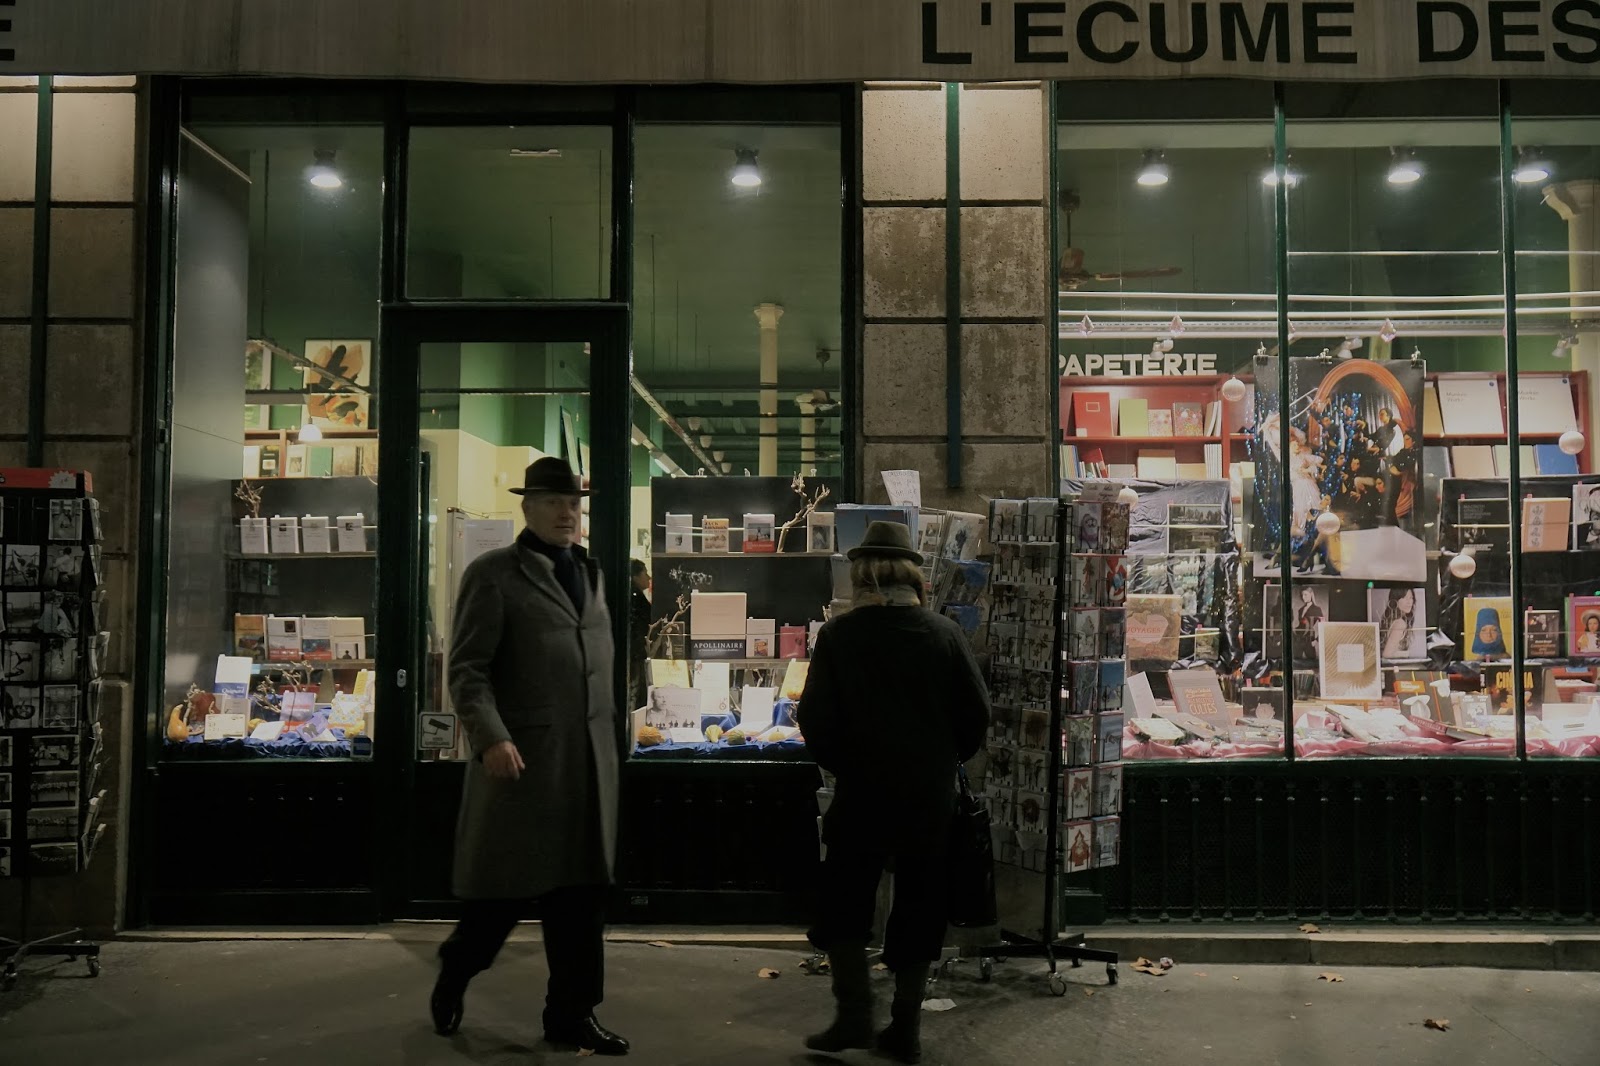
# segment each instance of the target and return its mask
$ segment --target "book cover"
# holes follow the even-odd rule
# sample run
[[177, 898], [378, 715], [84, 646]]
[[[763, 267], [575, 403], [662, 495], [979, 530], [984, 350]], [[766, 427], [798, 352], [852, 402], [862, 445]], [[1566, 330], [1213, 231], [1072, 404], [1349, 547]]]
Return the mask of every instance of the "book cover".
[[307, 473], [307, 445], [297, 443], [288, 445], [286, 455], [286, 461], [284, 475], [292, 478], [305, 477]]
[[813, 510], [807, 517], [807, 551], [815, 553], [832, 553], [834, 549], [834, 540], [835, 524], [833, 511]]
[[333, 659], [333, 619], [329, 617], [303, 617], [300, 621], [300, 643], [302, 657], [308, 661], [329, 661]]
[[745, 653], [747, 628], [747, 598], [745, 593], [708, 593], [695, 591], [691, 593], [690, 620], [690, 649], [692, 658], [743, 658]]
[[771, 554], [776, 552], [775, 529], [775, 519], [771, 513], [760, 514], [746, 513], [743, 518], [743, 530], [742, 551], [748, 554]]
[[331, 468], [331, 475], [337, 477], [352, 477], [357, 476], [359, 450], [357, 444], [339, 444], [332, 447]]
[[1176, 712], [1199, 720], [1215, 731], [1225, 731], [1229, 723], [1229, 717], [1217, 674], [1209, 668], [1175, 670], [1168, 672], [1168, 682]]
[[702, 521], [702, 550], [707, 553], [724, 553], [729, 551], [729, 519], [725, 517], [717, 517], [705, 516]]
[[307, 477], [327, 477], [332, 476], [333, 450], [330, 446], [322, 445], [317, 445], [308, 447], [307, 464]]
[[329, 517], [305, 515], [300, 519], [302, 551], [309, 554], [325, 554], [333, 552], [331, 543]]
[[785, 659], [800, 659], [805, 658], [806, 650], [806, 626], [789, 626], [781, 626], [779, 633], [779, 657]]
[[1549, 375], [1519, 374], [1517, 384], [1519, 403], [1519, 432], [1524, 433], [1560, 432], [1577, 425], [1570, 378], [1563, 374]]
[[281, 477], [282, 447], [277, 444], [263, 444], [260, 450], [260, 464], [259, 468], [260, 476], [265, 478]]
[[1443, 430], [1446, 435], [1459, 436], [1505, 436], [1506, 430], [1498, 382], [1494, 376], [1441, 375], [1437, 382], [1438, 400], [1440, 405]]
[[1148, 435], [1155, 437], [1169, 437], [1174, 436], [1174, 418], [1172, 410], [1167, 408], [1150, 408], [1147, 413]]
[[1118, 417], [1117, 436], [1128, 437], [1146, 437], [1150, 435], [1148, 399], [1125, 398], [1118, 401]]
[[747, 620], [746, 635], [746, 654], [748, 658], [756, 659], [777, 658], [776, 624], [774, 619], [760, 618], [752, 618]]
[[791, 660], [786, 667], [783, 680], [779, 692], [780, 698], [794, 701], [798, 701], [803, 693], [808, 675], [809, 662], [805, 660]]
[[1137, 458], [1137, 469], [1139, 477], [1146, 480], [1171, 481], [1176, 479], [1176, 454], [1171, 451], [1147, 451], [1140, 452]]
[[1059, 848], [1063, 857], [1064, 867], [1067, 873], [1083, 872], [1092, 869], [1095, 855], [1092, 841], [1093, 835], [1093, 823], [1087, 820], [1065, 822], [1061, 828], [1062, 837]]
[[268, 615], [266, 622], [267, 657], [270, 662], [295, 662], [301, 659], [300, 621], [299, 617]]
[[1185, 480], [1189, 481], [1208, 480], [1213, 479], [1211, 467], [1206, 462], [1196, 463], [1177, 462], [1174, 469], [1176, 479], [1181, 481]]
[[1093, 771], [1094, 783], [1093, 814], [1097, 817], [1112, 816], [1120, 813], [1122, 793], [1122, 778], [1123, 768], [1120, 763], [1096, 766]]
[[234, 655], [242, 657], [247, 657], [255, 661], [265, 661], [267, 652], [266, 645], [266, 616], [259, 614], [236, 614], [234, 616]]
[[1400, 662], [1422, 660], [1427, 658], [1426, 588], [1411, 586], [1368, 589], [1368, 621], [1378, 626], [1381, 659], [1385, 662]]
[[351, 552], [364, 552], [368, 551], [364, 515], [357, 514], [336, 517], [338, 551], [342, 553]]
[[1530, 609], [1525, 612], [1525, 651], [1528, 658], [1555, 658], [1561, 656], [1561, 611]]
[[1522, 500], [1521, 546], [1524, 552], [1565, 552], [1569, 543], [1572, 501], [1569, 497], [1527, 497]]
[[1196, 437], [1205, 435], [1204, 422], [1204, 406], [1197, 402], [1174, 402], [1171, 411], [1174, 436], [1185, 437]]
[[664, 552], [671, 554], [689, 554], [695, 551], [691, 515], [668, 513], [665, 517], [665, 541]]
[[1534, 464], [1537, 474], [1541, 476], [1557, 476], [1576, 475], [1580, 474], [1577, 456], [1566, 454], [1558, 444], [1538, 444], [1533, 446], [1534, 456]]
[[1600, 484], [1576, 484], [1572, 488], [1573, 506], [1572, 510], [1573, 526], [1572, 546], [1574, 550], [1587, 551], [1600, 550]]
[[262, 450], [260, 446], [254, 445], [248, 445], [243, 448], [243, 459], [242, 476], [247, 479], [259, 478], [261, 474], [261, 464]]
[[1323, 623], [1319, 638], [1319, 680], [1321, 696], [1325, 699], [1376, 701], [1383, 699], [1382, 678], [1378, 644], [1378, 625], [1374, 623], [1328, 621]]
[[1127, 659], [1138, 661], [1148, 660], [1168, 665], [1178, 660], [1182, 625], [1182, 595], [1130, 594], [1126, 598], [1126, 632], [1125, 643]]
[[1066, 771], [1064, 775], [1064, 795], [1061, 816], [1066, 821], [1077, 821], [1089, 818], [1093, 812], [1095, 801], [1095, 793], [1094, 786], [1096, 771], [1091, 768], [1085, 767]]
[[1425, 437], [1436, 437], [1444, 434], [1444, 426], [1437, 389], [1433, 381], [1424, 381], [1424, 388], [1423, 433]]
[[268, 523], [266, 519], [245, 517], [240, 520], [240, 546], [241, 554], [250, 555], [264, 555], [268, 553]]
[[1463, 602], [1463, 625], [1462, 644], [1464, 661], [1506, 658], [1510, 656], [1506, 635], [1514, 614], [1511, 598], [1507, 596], [1492, 597], [1466, 596]]
[[358, 474], [365, 477], [374, 478], [378, 476], [379, 459], [379, 450], [377, 441], [365, 441], [358, 446]]
[[1451, 448], [1451, 458], [1454, 475], [1459, 478], [1493, 479], [1496, 475], [1493, 449], [1487, 445], [1459, 445]]
[[332, 651], [334, 660], [364, 660], [368, 658], [365, 645], [366, 629], [364, 617], [341, 616], [332, 618]]
[[1568, 596], [1566, 600], [1569, 655], [1574, 658], [1600, 659], [1600, 596], [1586, 595], [1582, 596]]
[[1504, 496], [1496, 498], [1462, 498], [1457, 501], [1457, 541], [1459, 549], [1479, 551], [1506, 551], [1509, 545], [1509, 502]]
[[1114, 435], [1111, 397], [1109, 392], [1081, 390], [1075, 390], [1072, 399], [1072, 409], [1074, 436], [1109, 437]]
[[274, 516], [269, 523], [270, 545], [272, 554], [299, 554], [300, 550], [298, 520], [293, 517]]

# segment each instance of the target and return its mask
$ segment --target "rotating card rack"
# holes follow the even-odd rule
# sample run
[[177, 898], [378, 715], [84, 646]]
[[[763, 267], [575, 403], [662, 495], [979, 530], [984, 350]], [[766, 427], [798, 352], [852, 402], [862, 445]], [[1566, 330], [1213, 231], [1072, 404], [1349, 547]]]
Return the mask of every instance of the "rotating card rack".
[[8, 951], [2, 979], [4, 989], [13, 988], [26, 957], [48, 955], [85, 958], [91, 976], [99, 975], [99, 944], [83, 940], [79, 928], [37, 937], [30, 928], [34, 883], [84, 871], [104, 830], [100, 717], [109, 634], [99, 628], [104, 615], [99, 508], [87, 472], [34, 469], [0, 469], [0, 664], [0, 878], [19, 878], [21, 904], [16, 938], [0, 937], [0, 951]]

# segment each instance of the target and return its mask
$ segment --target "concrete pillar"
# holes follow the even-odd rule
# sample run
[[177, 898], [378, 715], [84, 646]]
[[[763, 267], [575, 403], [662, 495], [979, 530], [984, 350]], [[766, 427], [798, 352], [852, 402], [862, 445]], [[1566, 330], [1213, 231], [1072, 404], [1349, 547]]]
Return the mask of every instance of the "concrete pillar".
[[813, 393], [803, 393], [796, 397], [796, 403], [801, 413], [801, 417], [799, 421], [801, 472], [808, 477], [813, 475], [816, 462], [816, 399]]
[[778, 371], [778, 323], [784, 312], [782, 306], [764, 302], [754, 310], [760, 329], [759, 351], [760, 365], [760, 435], [758, 458], [758, 475], [765, 477], [778, 476]]
[[[863, 275], [862, 491], [866, 501], [883, 501], [882, 469], [921, 469], [924, 501], [928, 506], [983, 511], [987, 497], [1050, 494], [1050, 374], [1054, 365], [1054, 303], [1047, 253], [1046, 87], [1036, 83], [963, 87], [959, 97], [960, 307], [946, 307], [947, 112], [944, 88], [938, 83], [882, 83], [864, 90], [862, 111]], [[946, 341], [951, 320], [959, 330], [962, 487], [949, 488]]]
[[[1544, 189], [1544, 202], [1568, 224], [1569, 252], [1569, 290], [1573, 292], [1600, 292], [1600, 259], [1595, 254], [1600, 248], [1600, 179], [1586, 178], [1551, 185]], [[1589, 401], [1591, 416], [1600, 409], [1600, 331], [1578, 332], [1579, 344], [1568, 352], [1574, 370], [1586, 367], [1590, 368]], [[1594, 298], [1573, 297], [1572, 306], [1593, 305]], [[1593, 469], [1594, 444], [1591, 426], [1591, 438], [1588, 443], [1589, 469]]]
[[[57, 77], [53, 84], [50, 187], [34, 187], [38, 101], [35, 77], [3, 77], [0, 81], [0, 254], [0, 318], [27, 318], [37, 280], [46, 284], [44, 465], [88, 471], [101, 506], [106, 597], [99, 624], [111, 634], [103, 720], [102, 820], [108, 825], [87, 872], [35, 888], [33, 932], [79, 925], [103, 932], [120, 925], [125, 881], [127, 789], [136, 584], [134, 577], [138, 547], [141, 363], [135, 326], [138, 309], [137, 257], [141, 225], [138, 183], [138, 85], [133, 77]], [[30, 325], [0, 325], [0, 453], [0, 466], [25, 466], [32, 339]], [[49, 212], [49, 277], [33, 278], [32, 247], [36, 212]], [[0, 880], [0, 913], [16, 914], [18, 879]], [[26, 861], [19, 839], [12, 840], [14, 862]]]

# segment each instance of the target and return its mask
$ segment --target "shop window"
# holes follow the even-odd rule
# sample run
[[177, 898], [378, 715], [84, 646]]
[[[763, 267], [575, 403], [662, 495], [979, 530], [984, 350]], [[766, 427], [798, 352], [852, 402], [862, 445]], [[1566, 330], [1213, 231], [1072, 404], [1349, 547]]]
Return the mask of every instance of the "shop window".
[[201, 123], [186, 128], [180, 158], [174, 303], [167, 625], [161, 756], [167, 759], [361, 756], [371, 754], [378, 487], [379, 273], [383, 134], [378, 126]]
[[805, 757], [786, 696], [798, 695], [810, 644], [834, 594], [833, 511], [841, 496], [841, 147], [837, 124], [640, 124], [636, 137], [633, 316], [635, 372], [632, 550], [634, 573], [629, 699], [646, 738], [637, 758]]
[[548, 126], [414, 128], [409, 139], [406, 280], [408, 296], [421, 298], [574, 300], [608, 298], [610, 291], [612, 224], [612, 128], [595, 126], [552, 127]]

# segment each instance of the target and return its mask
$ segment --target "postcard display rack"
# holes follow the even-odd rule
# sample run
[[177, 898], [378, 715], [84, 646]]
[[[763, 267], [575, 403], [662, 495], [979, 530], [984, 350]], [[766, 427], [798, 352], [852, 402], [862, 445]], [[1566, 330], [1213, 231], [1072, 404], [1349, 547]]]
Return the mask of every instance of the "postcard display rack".
[[110, 636], [97, 628], [104, 612], [99, 512], [88, 473], [54, 470], [0, 469], [0, 585], [4, 624], [0, 632], [0, 699], [5, 713], [0, 736], [0, 876], [22, 879], [18, 939], [0, 941], [10, 951], [3, 977], [4, 988], [11, 988], [27, 955], [85, 957], [91, 975], [99, 975], [99, 945], [81, 940], [77, 929], [29, 941], [30, 908], [36, 878], [71, 875], [86, 869], [105, 827], [100, 817], [105, 795], [101, 780], [100, 676]]
[[[1067, 987], [1055, 969], [1057, 960], [1104, 962], [1110, 982], [1117, 981], [1117, 954], [1085, 948], [1083, 934], [1062, 937], [1059, 918], [1066, 877], [1119, 863], [1123, 725], [1122, 702], [1126, 671], [1124, 610], [1129, 511], [1114, 483], [1090, 482], [1072, 499], [995, 500], [991, 504], [990, 529], [995, 550], [989, 631], [994, 711], [981, 784], [992, 819], [1001, 927], [1010, 943], [985, 951], [984, 956], [1042, 956], [1050, 962], [1050, 991], [1061, 996]], [[1070, 637], [1072, 617], [1094, 613], [1096, 623], [1082, 640]]]

